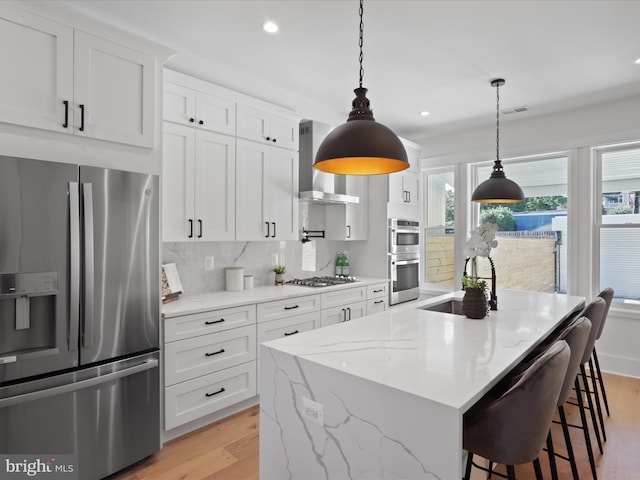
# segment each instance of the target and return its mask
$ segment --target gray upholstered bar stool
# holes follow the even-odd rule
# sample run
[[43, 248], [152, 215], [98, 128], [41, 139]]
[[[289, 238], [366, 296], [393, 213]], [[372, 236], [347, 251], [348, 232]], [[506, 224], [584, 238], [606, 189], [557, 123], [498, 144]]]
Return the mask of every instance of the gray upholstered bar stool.
[[[607, 416], [610, 416], [610, 412], [603, 380], [595, 345], [594, 346], [592, 357], [593, 363], [595, 367], [595, 373], [592, 369], [591, 374], [596, 376], [600, 390], [602, 400], [603, 400]], [[614, 290], [608, 286], [597, 295], [605, 300], [606, 306], [600, 328], [596, 336], [596, 341], [599, 339], [603, 331], [612, 301], [614, 294]]]
[[[570, 348], [571, 352], [569, 363], [557, 403], [557, 407], [567, 451], [566, 457], [554, 451], [551, 429], [549, 431], [547, 441], [547, 449], [552, 477], [553, 480], [558, 480], [557, 468], [555, 458], [560, 457], [570, 462], [573, 480], [579, 480], [578, 472], [564, 409], [564, 405], [568, 400], [574, 386], [591, 328], [591, 322], [585, 316], [572, 320], [559, 334], [558, 339], [566, 341]], [[589, 461], [595, 480], [595, 463], [590, 445], [590, 440], [587, 433], [585, 440], [588, 444]], [[583, 428], [587, 430], [586, 419], [583, 414]]]
[[464, 480], [469, 480], [472, 466], [484, 469], [473, 462], [473, 456], [478, 455], [493, 462], [507, 465], [507, 476], [493, 472], [492, 473], [512, 480], [516, 480], [514, 465], [533, 462], [537, 480], [542, 480], [542, 475], [538, 456], [544, 446], [566, 373], [571, 351], [566, 341], [559, 341], [554, 344], [527, 368], [512, 386], [495, 400], [489, 395], [488, 401], [481, 401], [464, 415], [463, 448], [468, 451], [468, 457]]

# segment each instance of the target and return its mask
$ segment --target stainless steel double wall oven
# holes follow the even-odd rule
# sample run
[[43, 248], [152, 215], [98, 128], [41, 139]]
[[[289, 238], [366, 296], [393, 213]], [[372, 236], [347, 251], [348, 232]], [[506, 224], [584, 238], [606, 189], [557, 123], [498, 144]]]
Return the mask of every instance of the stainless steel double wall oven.
[[419, 298], [420, 243], [420, 231], [419, 222], [394, 218], [389, 220], [388, 230], [389, 260], [389, 272], [391, 281], [390, 300], [391, 305]]

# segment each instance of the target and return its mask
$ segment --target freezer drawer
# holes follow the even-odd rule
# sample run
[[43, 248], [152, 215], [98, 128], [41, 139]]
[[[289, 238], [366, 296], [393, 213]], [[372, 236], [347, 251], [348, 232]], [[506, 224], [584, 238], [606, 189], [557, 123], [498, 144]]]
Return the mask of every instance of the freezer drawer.
[[0, 389], [0, 454], [74, 454], [77, 459], [78, 478], [85, 480], [100, 479], [156, 452], [160, 449], [159, 405], [159, 383], [158, 352], [69, 373], [50, 377]]

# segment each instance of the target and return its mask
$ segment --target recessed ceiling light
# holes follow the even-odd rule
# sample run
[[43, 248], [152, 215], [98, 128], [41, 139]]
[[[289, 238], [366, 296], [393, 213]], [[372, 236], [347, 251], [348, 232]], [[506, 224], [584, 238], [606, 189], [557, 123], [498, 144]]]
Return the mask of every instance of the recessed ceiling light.
[[426, 111], [425, 111], [424, 110], [420, 112], [420, 115], [424, 117], [430, 115], [430, 112]]
[[277, 32], [279, 28], [277, 24], [271, 21], [268, 21], [263, 24], [263, 30], [266, 32], [271, 33], [275, 33]]

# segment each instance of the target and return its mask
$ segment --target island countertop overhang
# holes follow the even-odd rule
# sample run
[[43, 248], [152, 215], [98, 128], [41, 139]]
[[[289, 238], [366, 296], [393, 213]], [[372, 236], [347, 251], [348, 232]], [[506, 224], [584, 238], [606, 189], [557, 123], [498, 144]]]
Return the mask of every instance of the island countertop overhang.
[[273, 349], [309, 362], [451, 407], [465, 411], [564, 320], [584, 306], [584, 297], [547, 293], [507, 291], [499, 291], [499, 308], [483, 320], [472, 320], [460, 315], [425, 310], [421, 308], [453, 298], [461, 299], [464, 292], [455, 292], [393, 309], [373, 315], [263, 344], [262, 349]]

